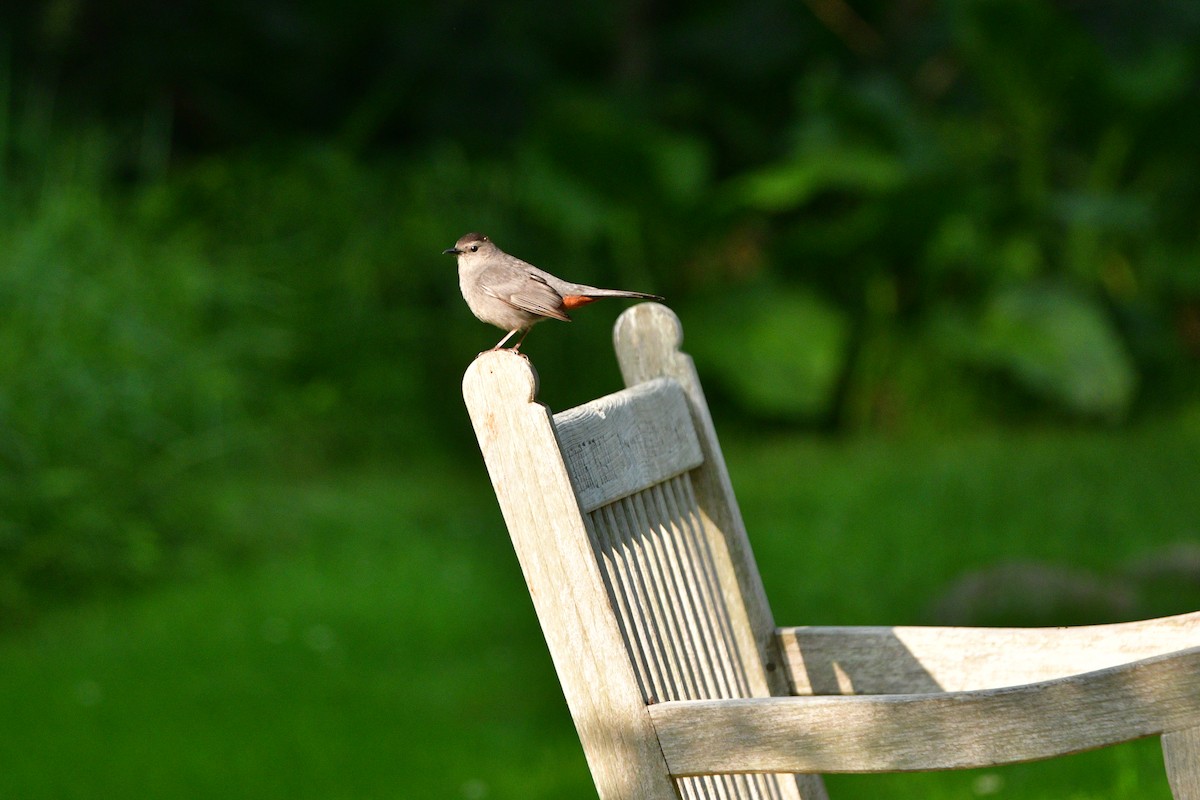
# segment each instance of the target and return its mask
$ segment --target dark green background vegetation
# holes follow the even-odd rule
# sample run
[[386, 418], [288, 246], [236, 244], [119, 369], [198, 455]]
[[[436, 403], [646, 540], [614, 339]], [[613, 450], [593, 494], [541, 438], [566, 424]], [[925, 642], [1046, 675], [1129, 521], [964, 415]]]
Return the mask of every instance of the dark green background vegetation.
[[[397, 696], [425, 714], [492, 719], [465, 732], [447, 719], [428, 733], [433, 760], [450, 775], [488, 748], [517, 763], [530, 752], [565, 754], [525, 776], [468, 777], [426, 784], [422, 796], [558, 796], [586, 785], [457, 394], [465, 365], [501, 335], [469, 316], [444, 249], [466, 230], [485, 230], [507, 250], [573, 280], [661, 292], [681, 315], [726, 440], [742, 440], [749, 485], [786, 478], [752, 535], [772, 560], [786, 622], [919, 622], [965, 613], [968, 621], [1076, 622], [1182, 610], [1194, 597], [1198, 508], [1186, 504], [1200, 466], [1200, 10], [1191, 0], [1139, 3], [1000, 0], [566, 4], [53, 0], [0, 5], [0, 663], [38, 665], [16, 692], [51, 746], [0, 795], [63, 796], [36, 767], [64, 754], [91, 763], [54, 731], [91, 729], [76, 716], [110, 708], [97, 730], [124, 730], [167, 706], [152, 686], [120, 715], [108, 701], [144, 671], [189, 675], [184, 696], [209, 688], [238, 710], [203, 735], [271, 716], [270, 703], [299, 705], [286, 730], [329, 730], [265, 752], [229, 734], [263, 758], [327, 764], [321, 778], [284, 790], [269, 768], [129, 756], [126, 772], [88, 750], [114, 785], [140, 774], [142, 793], [213, 780], [213, 796], [232, 796], [223, 775], [257, 796], [409, 796], [394, 776], [337, 757], [353, 737], [302, 696], [324, 677], [279, 654], [261, 658], [241, 642], [292, 643], [323, 665], [357, 640], [373, 654], [332, 684], [370, 708], [388, 706], [364, 687], [404, 683]], [[541, 371], [543, 399], [560, 409], [618, 385], [607, 337], [620, 302], [537, 328], [523, 348]], [[491, 649], [497, 695], [451, 692], [477, 680], [448, 629], [472, 629], [480, 612], [519, 642], [521, 657]], [[233, 622], [204, 634], [229, 673], [179, 670], [193, 649], [179, 603]], [[506, 686], [538, 686], [516, 738], [503, 731]], [[1010, 575], [1057, 589], [972, 595]], [[74, 669], [56, 636], [110, 667]], [[151, 734], [165, 747], [204, 748], [190, 732]], [[355, 721], [403, 749], [386, 718]], [[1127, 768], [1122, 789], [1088, 796], [1141, 796]], [[992, 573], [996, 563], [1026, 560], [1039, 567]], [[809, 555], [844, 539], [862, 547]], [[60, 672], [71, 702], [51, 699]], [[128, 622], [135, 646], [114, 645]], [[869, 594], [838, 595], [857, 579]]]

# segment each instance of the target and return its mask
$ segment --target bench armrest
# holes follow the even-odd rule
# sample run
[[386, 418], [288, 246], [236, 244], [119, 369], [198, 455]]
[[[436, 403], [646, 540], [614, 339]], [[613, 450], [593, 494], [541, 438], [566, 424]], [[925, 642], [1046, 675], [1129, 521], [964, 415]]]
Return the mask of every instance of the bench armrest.
[[1137, 622], [1058, 628], [863, 627], [790, 627], [776, 631], [793, 695], [879, 694], [959, 691], [1021, 685], [1097, 670], [1200, 645], [1200, 612]]
[[979, 691], [908, 695], [762, 698], [667, 702], [647, 707], [672, 776], [751, 772], [834, 773], [976, 768], [1063, 755], [1160, 733], [1183, 731], [1200, 726], [1200, 648], [1193, 648], [1108, 669], [1024, 686]]

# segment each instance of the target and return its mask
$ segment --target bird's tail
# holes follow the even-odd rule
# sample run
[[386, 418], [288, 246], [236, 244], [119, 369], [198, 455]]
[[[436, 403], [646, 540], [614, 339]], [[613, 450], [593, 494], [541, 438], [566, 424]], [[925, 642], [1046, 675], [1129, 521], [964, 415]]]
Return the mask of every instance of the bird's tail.
[[566, 309], [570, 310], [590, 303], [602, 298], [613, 297], [619, 298], [644, 299], [660, 301], [664, 299], [660, 296], [647, 293], [589, 287], [580, 287], [578, 293], [563, 295], [563, 303]]

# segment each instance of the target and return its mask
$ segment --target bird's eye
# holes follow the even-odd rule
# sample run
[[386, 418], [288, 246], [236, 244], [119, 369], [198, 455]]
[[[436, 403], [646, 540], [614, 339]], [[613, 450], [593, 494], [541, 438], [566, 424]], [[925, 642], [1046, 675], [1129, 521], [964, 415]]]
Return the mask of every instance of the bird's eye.
[[477, 252], [480, 246], [476, 245], [472, 245], [468, 248], [473, 252]]

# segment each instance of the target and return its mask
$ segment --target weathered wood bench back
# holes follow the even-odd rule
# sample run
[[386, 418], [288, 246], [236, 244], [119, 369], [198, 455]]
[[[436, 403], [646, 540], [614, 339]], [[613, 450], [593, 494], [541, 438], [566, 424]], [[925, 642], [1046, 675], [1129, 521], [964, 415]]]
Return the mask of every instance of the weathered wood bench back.
[[[657, 378], [553, 417], [566, 465], [587, 521], [586, 529], [644, 702], [766, 696], [771, 692], [734, 573], [722, 529], [703, 511], [691, 476], [705, 461], [685, 392], [675, 379]], [[794, 778], [763, 775], [732, 775], [681, 779], [679, 788], [684, 797], [794, 798]]]
[[466, 372], [464, 394], [492, 482], [601, 800], [736, 800], [825, 800], [821, 772], [872, 772], [970, 768], [1046, 758], [1150, 735], [1161, 735], [1169, 780], [1177, 800], [1200, 800], [1200, 612], [1150, 621], [1070, 629], [862, 628], [775, 628], [694, 366], [680, 348], [682, 333], [675, 314], [659, 304], [641, 304], [623, 313], [613, 335], [626, 389], [556, 415], [536, 401], [537, 375], [525, 357], [502, 351], [482, 354]]
[[[634, 308], [638, 324], [619, 325], [615, 338], [627, 389], [552, 416], [535, 401], [537, 377], [526, 359], [504, 352], [486, 355], [473, 365], [463, 386], [511, 533], [523, 528], [521, 521], [533, 515], [564, 536], [578, 536], [594, 564], [594, 585], [560, 565], [552, 570], [536, 563], [563, 540], [514, 541], [535, 601], [572, 583], [574, 619], [564, 619], [561, 602], [539, 604], [539, 615], [602, 797], [675, 797], [671, 785], [642, 786], [639, 781], [656, 770], [637, 764], [641, 748], [597, 734], [601, 726], [586, 721], [621, 693], [634, 690], [641, 707], [665, 701], [787, 695], [788, 686], [779, 665], [774, 627], [692, 361], [678, 350], [682, 335], [677, 318], [663, 306], [648, 303]], [[725, 775], [677, 779], [675, 789], [684, 798], [800, 798], [795, 775]], [[544, 490], [509, 497], [507, 469], [529, 470], [535, 466], [516, 463], [538, 451], [549, 436], [562, 462], [537, 463]], [[576, 679], [581, 653], [614, 634], [627, 662], [630, 685], [622, 686], [595, 665], [611, 660], [611, 653], [593, 653], [586, 681]], [[512, 428], [488, 424], [488, 416], [512, 400], [528, 414], [504, 442], [495, 437]], [[661, 761], [656, 741], [649, 743], [650, 760]], [[819, 787], [819, 778], [803, 777], [798, 780]], [[632, 740], [653, 733], [632, 731]]]

